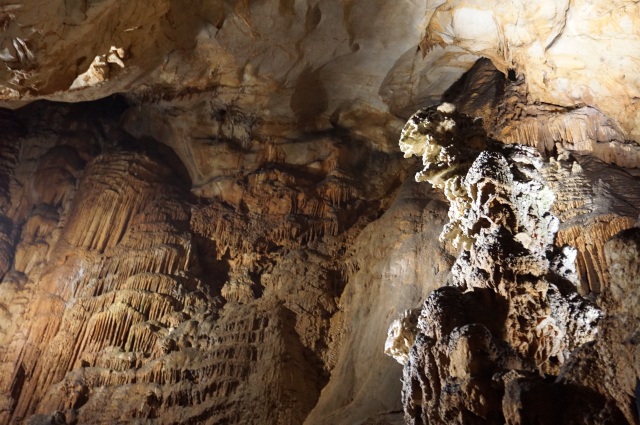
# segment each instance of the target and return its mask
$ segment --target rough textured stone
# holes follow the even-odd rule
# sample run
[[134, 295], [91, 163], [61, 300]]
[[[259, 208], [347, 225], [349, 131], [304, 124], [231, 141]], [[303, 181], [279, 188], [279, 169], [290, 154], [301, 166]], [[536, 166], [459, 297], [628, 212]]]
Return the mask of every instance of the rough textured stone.
[[[533, 423], [636, 423], [635, 299], [612, 298], [621, 291], [633, 295], [634, 275], [620, 276], [607, 264], [635, 264], [606, 255], [630, 249], [605, 247], [607, 238], [635, 225], [639, 215], [638, 4], [621, 0], [556, 2], [450, 0], [426, 1], [154, 0], [150, 1], [40, 0], [0, 4], [0, 105], [0, 130], [0, 423], [131, 423], [399, 424], [403, 422], [402, 367], [384, 353], [384, 348], [415, 367], [411, 414], [423, 421]], [[420, 112], [404, 143], [428, 129], [435, 142], [425, 145], [422, 176], [445, 193], [410, 178], [418, 163], [402, 160], [396, 145], [403, 125], [416, 110], [446, 101], [448, 107]], [[419, 400], [441, 393], [443, 402], [425, 409]], [[422, 312], [408, 315], [388, 334], [389, 326], [407, 310]], [[602, 313], [595, 338], [593, 324], [594, 304]]]
[[[634, 419], [623, 394], [631, 394], [636, 380], [637, 355], [632, 347], [631, 354], [606, 356], [617, 365], [600, 374], [612, 374], [609, 390], [576, 382], [572, 391], [563, 386], [588, 347], [606, 346], [606, 350], [619, 350], [620, 342], [604, 343], [610, 324], [597, 331], [603, 314], [598, 307], [577, 294], [576, 248], [553, 246], [559, 220], [550, 213], [556, 196], [544, 177], [563, 164], [545, 162], [534, 149], [516, 145], [506, 146], [487, 140], [478, 143], [482, 128], [479, 122], [475, 124], [477, 131], [469, 131], [470, 119], [458, 114], [450, 103], [417, 112], [407, 123], [400, 139], [400, 146], [405, 155], [422, 155], [424, 170], [416, 175], [416, 180], [427, 180], [444, 192], [450, 202], [449, 219], [440, 239], [462, 247], [447, 286], [432, 292], [425, 302], [414, 330], [416, 337], [403, 337], [414, 342], [407, 359], [397, 356], [404, 365], [403, 404], [407, 423], [567, 423], [573, 423], [576, 417], [587, 423], [614, 423], [624, 417], [631, 423]], [[628, 285], [637, 286], [637, 252], [621, 245], [621, 236], [608, 243], [608, 258], [612, 278], [603, 302], [609, 313], [605, 321], [612, 321], [613, 308], [607, 307], [608, 291], [616, 293], [618, 302], [622, 302], [621, 293], [638, 299]], [[559, 420], [553, 409], [540, 414], [546, 404], [559, 407], [552, 394], [557, 393], [569, 398], [577, 397], [584, 392], [589, 393], [594, 407], [575, 416], [565, 414]], [[634, 301], [621, 309], [625, 316], [637, 310]], [[582, 367], [578, 376], [594, 376]], [[622, 375], [627, 379], [624, 386], [615, 385]], [[403, 334], [411, 333], [411, 326], [405, 326]], [[628, 318], [628, 323], [637, 323], [636, 316]], [[550, 380], [552, 375], [559, 377], [556, 384]], [[622, 338], [633, 342], [628, 332]], [[587, 179], [573, 180], [587, 185]], [[621, 276], [622, 269], [630, 275]]]
[[[17, 145], [6, 143], [6, 271], [1, 285], [1, 401], [2, 422], [50, 421], [63, 414], [68, 423], [114, 423], [140, 420], [217, 423], [303, 423], [335, 368], [362, 375], [343, 393], [358, 394], [372, 382], [381, 387], [395, 380], [380, 396], [381, 404], [364, 404], [352, 417], [374, 417], [399, 410], [398, 367], [380, 351], [391, 315], [416, 303], [442, 281], [451, 265], [444, 251], [429, 263], [416, 260], [432, 248], [439, 230], [423, 223], [444, 220], [444, 203], [428, 189], [409, 180], [407, 167], [399, 157], [348, 142], [348, 136], [334, 131], [307, 136], [297, 144], [286, 138], [272, 138], [266, 143], [253, 134], [250, 122], [234, 118], [235, 130], [224, 142], [208, 142], [220, 154], [219, 163], [199, 171], [191, 162], [186, 168], [175, 152], [141, 132], [132, 137], [128, 105], [122, 98], [112, 98], [93, 105], [34, 104], [7, 115], [7, 135], [14, 134]], [[349, 330], [362, 326], [362, 315], [370, 318], [359, 343]], [[416, 285], [416, 272], [437, 277], [433, 283]], [[368, 376], [367, 363], [389, 370], [381, 376]], [[224, 167], [225, 158], [234, 157], [242, 167]], [[385, 285], [393, 277], [401, 291]], [[341, 396], [332, 402], [351, 408]], [[218, 125], [219, 115], [212, 114], [211, 126]], [[172, 115], [187, 114], [176, 107]], [[372, 220], [381, 223], [368, 230]], [[340, 349], [358, 345], [361, 350]]]

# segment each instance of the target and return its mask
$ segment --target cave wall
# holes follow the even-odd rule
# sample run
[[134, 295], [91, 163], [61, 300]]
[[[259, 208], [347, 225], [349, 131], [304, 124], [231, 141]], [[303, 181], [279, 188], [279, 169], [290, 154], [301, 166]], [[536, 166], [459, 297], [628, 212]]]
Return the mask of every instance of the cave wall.
[[[37, 103], [7, 114], [6, 126], [16, 132], [7, 157], [6, 223], [7, 259], [2, 287], [2, 355], [3, 421], [10, 422], [62, 412], [67, 421], [112, 423], [147, 419], [185, 423], [301, 423], [314, 405], [340, 357], [340, 341], [349, 339], [344, 329], [362, 323], [352, 315], [369, 315], [377, 342], [384, 343], [387, 317], [396, 311], [392, 305], [380, 305], [386, 316], [370, 314], [371, 301], [355, 302], [361, 291], [344, 289], [348, 282], [367, 287], [377, 274], [377, 292], [390, 274], [397, 275], [411, 291], [394, 294], [401, 309], [425, 297], [428, 285], [415, 286], [415, 267], [425, 234], [423, 204], [440, 203], [406, 181], [409, 173], [397, 156], [354, 146], [346, 135], [335, 132], [307, 133], [294, 147], [288, 138], [263, 143], [247, 138], [202, 141], [208, 151], [215, 150], [221, 167], [207, 163], [209, 182], [197, 185], [175, 152], [149, 137], [135, 138], [123, 130], [128, 103], [119, 96], [95, 103], [72, 105]], [[361, 355], [399, 373], [381, 351], [371, 354], [375, 341], [366, 337]], [[382, 399], [397, 410], [399, 385]], [[389, 230], [364, 228], [384, 214]], [[374, 271], [367, 270], [372, 259], [391, 257]], [[446, 273], [445, 259], [424, 268]], [[392, 259], [407, 252], [406, 266], [398, 267]], [[392, 181], [382, 178], [381, 168], [397, 176]], [[442, 208], [433, 208], [431, 214], [443, 221]], [[364, 363], [341, 360], [344, 368]], [[228, 120], [229, 116], [212, 113], [215, 119]], [[365, 295], [366, 300], [376, 300], [376, 293]], [[397, 223], [404, 223], [405, 231], [400, 233]], [[399, 253], [392, 248], [406, 245]]]
[[[373, 2], [155, 0], [151, 2], [66, 1], [0, 5], [0, 101], [0, 235], [0, 423], [232, 423], [387, 424], [423, 419], [448, 423], [527, 423], [550, 399], [536, 400], [541, 391], [563, 396], [571, 408], [563, 421], [638, 423], [633, 392], [638, 378], [637, 327], [636, 266], [631, 232], [606, 245], [609, 238], [636, 225], [640, 212], [638, 92], [640, 44], [636, 2], [480, 2], [476, 0]], [[600, 311], [599, 338], [564, 338], [562, 365], [514, 367], [523, 374], [502, 379], [502, 405], [485, 381], [473, 395], [494, 400], [467, 417], [455, 402], [436, 404], [406, 387], [416, 376], [442, 382], [470, 371], [427, 358], [423, 335], [437, 320], [426, 306], [460, 269], [460, 246], [439, 234], [457, 220], [448, 205], [463, 205], [437, 185], [413, 180], [421, 161], [403, 159], [397, 144], [406, 121], [416, 110], [445, 101], [472, 122], [456, 143], [477, 150], [478, 138], [535, 152], [543, 163], [536, 178], [554, 196], [548, 212], [559, 220], [543, 257], [565, 245], [576, 248], [569, 293]], [[544, 345], [525, 332], [527, 342], [516, 342], [517, 317], [544, 318], [522, 301], [506, 326], [507, 339], [486, 323], [495, 340], [505, 341], [526, 361], [528, 346]], [[485, 370], [509, 369], [504, 352]], [[580, 396], [602, 407], [578, 413]], [[421, 373], [414, 365], [431, 364], [439, 373]], [[422, 166], [443, 161], [421, 155]], [[396, 334], [390, 346], [386, 338], [390, 325]], [[388, 352], [411, 366], [403, 367], [384, 353]], [[429, 347], [446, 351], [443, 339]], [[456, 341], [474, 340], [476, 330]], [[533, 373], [547, 373], [546, 381], [537, 380]], [[587, 368], [598, 357], [608, 361]], [[463, 325], [476, 323], [473, 313]]]

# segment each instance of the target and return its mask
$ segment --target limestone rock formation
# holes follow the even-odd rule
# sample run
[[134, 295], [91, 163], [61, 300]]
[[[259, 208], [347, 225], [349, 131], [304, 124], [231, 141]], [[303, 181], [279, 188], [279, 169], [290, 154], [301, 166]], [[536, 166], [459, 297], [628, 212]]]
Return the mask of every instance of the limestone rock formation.
[[[417, 320], [408, 320], [415, 312], [407, 312], [401, 321], [390, 329], [388, 345], [404, 351], [401, 355], [388, 351], [404, 365], [403, 403], [407, 423], [570, 423], [616, 423], [625, 419], [633, 424], [635, 415], [626, 401], [639, 377], [637, 347], [632, 331], [618, 322], [637, 323], [635, 302], [621, 309], [623, 318], [617, 318], [618, 303], [624, 303], [622, 293], [634, 299], [638, 278], [635, 264], [638, 258], [631, 230], [610, 242], [606, 251], [611, 277], [603, 303], [609, 315], [600, 333], [597, 328], [603, 314], [596, 305], [578, 295], [575, 248], [553, 246], [559, 220], [550, 212], [556, 196], [544, 177], [549, 174], [548, 168], [562, 166], [556, 161], [547, 164], [534, 149], [517, 145], [502, 145], [482, 137], [482, 125], [457, 112], [451, 103], [419, 111], [410, 119], [402, 133], [400, 147], [407, 156], [422, 155], [424, 169], [416, 175], [416, 181], [426, 180], [444, 192], [450, 202], [449, 220], [440, 238], [462, 248], [447, 285], [431, 293], [425, 302]], [[611, 383], [602, 388], [585, 377], [594, 377], [579, 360], [590, 347], [606, 346], [604, 356], [591, 352], [589, 358], [607, 358], [618, 365], [603, 372]], [[560, 395], [575, 404], [582, 393], [594, 403], [590, 409], [557, 415], [561, 405], [549, 394]], [[573, 389], [567, 390], [567, 376], [577, 376], [590, 383], [572, 381]], [[607, 379], [598, 374], [602, 385]], [[623, 268], [630, 275], [620, 276]]]
[[[36, 104], [9, 115], [28, 130], [15, 137], [20, 150], [16, 157], [6, 156], [12, 184], [8, 189], [6, 206], [8, 259], [2, 287], [2, 422], [17, 422], [62, 416], [70, 423], [107, 423], [146, 420], [221, 423], [301, 423], [315, 403], [338, 356], [334, 342], [342, 337], [339, 330], [346, 318], [334, 317], [346, 282], [356, 266], [344, 265], [356, 235], [389, 204], [398, 184], [380, 179], [378, 172], [381, 166], [402, 176], [401, 164], [385, 154], [340, 154], [349, 147], [330, 133], [316, 136], [316, 142], [292, 146], [285, 140], [260, 143], [231, 138], [221, 155], [236, 155], [246, 168], [226, 170], [215, 167], [214, 183], [190, 191], [191, 177], [174, 152], [149, 139], [137, 139], [122, 131], [117, 123], [127, 103], [114, 98], [95, 107]], [[100, 110], [112, 110], [111, 115], [93, 115]], [[215, 192], [225, 184], [237, 189]], [[233, 146], [245, 142], [244, 150]]]
[[[281, 0], [11, 1], [0, 4], [0, 418], [5, 424], [168, 423], [291, 424], [400, 424], [408, 417], [450, 421], [503, 420], [521, 424], [562, 414], [567, 421], [637, 423], [637, 351], [636, 273], [631, 232], [606, 245], [609, 238], [636, 225], [640, 213], [639, 4], [622, 0], [555, 2], [444, 0], [422, 2]], [[405, 122], [421, 107], [403, 133], [402, 148], [423, 158], [422, 184], [413, 179], [419, 160], [403, 160], [397, 143]], [[429, 364], [429, 386], [406, 388], [411, 379], [425, 383], [419, 364]], [[404, 371], [385, 351], [412, 366]]]

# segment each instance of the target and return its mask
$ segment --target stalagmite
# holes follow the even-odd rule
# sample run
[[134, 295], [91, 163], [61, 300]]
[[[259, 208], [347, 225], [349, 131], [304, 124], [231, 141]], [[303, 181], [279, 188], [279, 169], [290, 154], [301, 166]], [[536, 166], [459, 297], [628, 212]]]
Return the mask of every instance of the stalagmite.
[[[565, 391], [560, 384], [563, 375], [576, 369], [574, 356], [590, 343], [598, 345], [598, 326], [603, 316], [601, 309], [578, 294], [578, 277], [575, 264], [577, 253], [574, 247], [553, 245], [560, 221], [550, 212], [556, 200], [552, 187], [545, 178], [551, 167], [559, 167], [558, 161], [547, 162], [534, 149], [517, 145], [503, 145], [483, 137], [481, 123], [459, 114], [450, 103], [416, 112], [405, 127], [399, 141], [405, 156], [422, 155], [424, 169], [415, 176], [417, 181], [426, 180], [444, 192], [450, 202], [448, 223], [441, 234], [441, 239], [461, 248], [447, 286], [432, 292], [425, 302], [417, 320], [402, 319], [390, 329], [387, 346], [408, 345], [399, 356], [390, 348], [386, 351], [404, 364], [403, 397], [406, 423], [526, 423], [539, 407], [526, 405], [512, 397], [526, 391], [533, 397], [548, 397], [548, 391]], [[542, 423], [571, 423], [571, 417], [542, 416]], [[582, 416], [587, 423], [601, 423], [595, 408]], [[575, 180], [583, 194], [592, 190], [587, 179]], [[592, 388], [601, 398], [611, 397], [606, 392]], [[627, 408], [618, 401], [617, 408], [624, 412]], [[627, 358], [627, 368], [635, 361]], [[407, 311], [406, 318], [416, 314]]]

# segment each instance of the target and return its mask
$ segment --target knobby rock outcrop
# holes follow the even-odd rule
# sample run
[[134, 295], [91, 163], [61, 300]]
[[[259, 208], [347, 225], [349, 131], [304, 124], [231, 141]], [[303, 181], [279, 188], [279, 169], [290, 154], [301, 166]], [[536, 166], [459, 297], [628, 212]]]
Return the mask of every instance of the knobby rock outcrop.
[[[549, 167], [572, 168], [568, 160], [548, 162], [529, 146], [499, 144], [486, 137], [480, 121], [457, 113], [454, 105], [447, 103], [417, 112], [406, 125], [400, 139], [400, 146], [406, 156], [421, 156], [424, 168], [415, 176], [418, 181], [425, 180], [444, 192], [450, 203], [448, 222], [439, 239], [460, 250], [447, 285], [431, 293], [420, 310], [409, 310], [390, 328], [386, 351], [404, 364], [403, 403], [407, 423], [477, 424], [510, 423], [606, 423], [635, 422], [637, 413], [627, 403], [639, 377], [637, 329], [632, 331], [621, 323], [637, 323], [636, 307], [631, 307], [622, 294], [637, 298], [637, 247], [639, 232], [634, 230], [623, 232], [605, 247], [611, 278], [601, 300], [606, 317], [598, 306], [578, 294], [578, 276], [575, 268], [576, 248], [553, 245], [560, 221], [551, 213], [554, 203], [562, 205], [545, 179]], [[587, 351], [592, 359], [616, 359], [616, 366], [588, 365], [583, 359]], [[575, 411], [580, 396], [589, 401], [588, 407]], [[603, 350], [597, 356], [592, 350]], [[600, 372], [594, 377], [592, 369]]]

